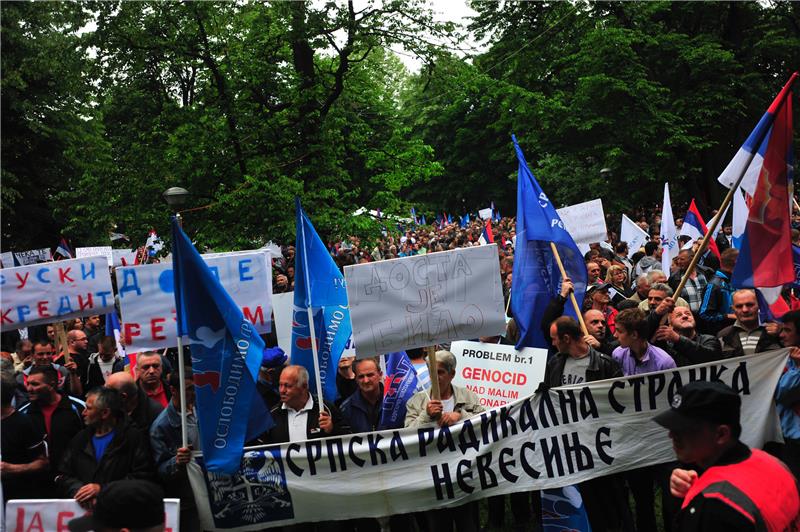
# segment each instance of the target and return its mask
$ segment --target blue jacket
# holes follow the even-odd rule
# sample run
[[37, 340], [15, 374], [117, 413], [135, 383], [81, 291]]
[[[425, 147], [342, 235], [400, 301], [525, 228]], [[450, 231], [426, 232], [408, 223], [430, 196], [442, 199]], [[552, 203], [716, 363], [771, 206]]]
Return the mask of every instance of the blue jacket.
[[794, 408], [800, 409], [800, 369], [794, 360], [789, 359], [778, 384], [775, 397], [777, 410], [780, 420], [782, 431], [785, 438], [796, 440], [800, 440], [800, 416]]
[[[359, 389], [356, 389], [356, 391], [342, 403], [340, 408], [345, 419], [349, 421], [350, 426], [352, 433], [372, 432], [377, 430], [394, 429], [403, 427], [403, 418], [400, 419], [400, 423], [396, 426], [388, 426], [380, 423], [382, 408], [382, 401], [379, 405], [379, 421], [377, 426], [373, 426], [370, 422], [367, 415], [368, 409], [367, 405]], [[383, 396], [383, 386], [381, 383], [381, 396]]]

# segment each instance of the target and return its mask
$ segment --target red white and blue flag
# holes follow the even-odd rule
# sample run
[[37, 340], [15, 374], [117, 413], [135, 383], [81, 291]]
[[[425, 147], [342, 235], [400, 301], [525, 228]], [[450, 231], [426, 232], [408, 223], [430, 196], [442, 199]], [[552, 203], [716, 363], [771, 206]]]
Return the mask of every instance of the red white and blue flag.
[[[702, 240], [708, 231], [707, 227], [700, 214], [693, 199], [687, 212], [684, 217], [684, 221], [681, 230], [681, 236], [688, 236], [691, 238], [690, 242], [697, 240]], [[708, 248], [718, 259], [720, 256], [720, 252], [713, 238], [710, 238], [708, 242]]]
[[484, 229], [479, 239], [479, 243], [482, 245], [490, 244], [495, 242], [491, 226], [491, 220], [486, 220]]
[[62, 237], [54, 253], [65, 259], [71, 259], [75, 257], [69, 245], [64, 237]]
[[402, 428], [406, 414], [406, 404], [415, 393], [417, 386], [417, 376], [416, 371], [406, 352], [394, 352], [386, 355], [386, 375], [384, 381], [384, 397], [380, 419], [379, 430]]

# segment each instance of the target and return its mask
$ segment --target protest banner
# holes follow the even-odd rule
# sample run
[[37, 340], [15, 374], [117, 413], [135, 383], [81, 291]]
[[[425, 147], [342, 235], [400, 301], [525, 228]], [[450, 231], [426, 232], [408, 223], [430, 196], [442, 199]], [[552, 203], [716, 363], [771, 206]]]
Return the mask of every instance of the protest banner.
[[[123, 328], [122, 332], [128, 351], [133, 352], [177, 346], [172, 264], [168, 262], [116, 268], [116, 275]], [[250, 253], [232, 253], [204, 259], [233, 300], [238, 304], [247, 319], [251, 321], [259, 333], [269, 332], [270, 325], [272, 285], [271, 280], [271, 265], [264, 252], [254, 251]]]
[[[30, 500], [9, 500], [5, 509], [6, 521], [6, 530], [10, 532], [23, 531], [42, 531], [67, 532], [69, 520], [81, 517], [87, 513], [74, 499], [32, 499]], [[180, 499], [174, 498], [164, 498], [165, 520], [165, 532], [179, 532], [179, 513]]]
[[487, 220], [492, 218], [492, 208], [488, 208], [480, 209], [478, 212], [480, 218], [484, 220]]
[[468, 338], [498, 335], [505, 329], [504, 307], [496, 245], [456, 249], [444, 252], [362, 264], [345, 267], [346, 284], [357, 357], [363, 357]]
[[2, 301], [0, 315], [0, 329], [4, 331], [83, 316], [108, 313], [114, 306], [114, 299], [109, 272], [105, 258], [101, 257], [74, 259], [3, 269], [0, 275], [0, 293]]
[[559, 215], [567, 231], [572, 237], [581, 252], [586, 253], [589, 249], [589, 244], [592, 243], [605, 241], [607, 237], [607, 231], [601, 198], [557, 209]]
[[52, 260], [52, 254], [50, 248], [43, 248], [39, 249], [19, 252], [13, 252], [14, 260], [21, 266], [25, 266], [38, 263], [47, 262]]
[[519, 351], [512, 345], [466, 341], [456, 341], [451, 344], [450, 350], [457, 359], [456, 375], [452, 381], [454, 385], [469, 388], [479, 396], [481, 405], [487, 408], [494, 408], [533, 394], [543, 379], [547, 358], [547, 350], [538, 348], [524, 348]]
[[[293, 304], [294, 292], [286, 292], [288, 293], [273, 294], [272, 299], [273, 313], [275, 321], [275, 328], [278, 344], [287, 354], [291, 354], [292, 328]], [[356, 353], [351, 334], [350, 340], [347, 343], [344, 351], [341, 357], [354, 357]]]
[[0, 268], [9, 268], [14, 267], [15, 264], [13, 254], [12, 252], [2, 252], [0, 255]]
[[135, 264], [137, 251], [136, 249], [131, 250], [125, 249], [112, 249], [112, 266], [131, 266]]
[[113, 250], [111, 246], [98, 246], [94, 247], [80, 247], [75, 249], [76, 258], [80, 258], [96, 256], [103, 256], [107, 258], [109, 268], [110, 267], [114, 266]]
[[239, 471], [233, 476], [206, 474], [201, 467], [202, 457], [189, 465], [189, 477], [204, 527], [211, 530], [252, 530], [295, 523], [385, 516], [428, 510], [507, 493], [563, 487], [601, 476], [675, 460], [668, 431], [651, 420], [674, 402], [682, 385], [694, 380], [723, 381], [741, 395], [742, 442], [755, 448], [780, 436], [773, 396], [789, 350], [782, 350], [653, 373], [556, 388], [480, 414], [449, 427], [428, 426], [288, 443], [246, 451]]

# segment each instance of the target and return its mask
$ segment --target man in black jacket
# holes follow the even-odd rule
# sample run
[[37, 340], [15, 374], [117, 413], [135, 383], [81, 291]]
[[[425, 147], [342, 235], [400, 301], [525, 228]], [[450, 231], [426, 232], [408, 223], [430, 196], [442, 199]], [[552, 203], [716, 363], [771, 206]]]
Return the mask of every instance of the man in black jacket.
[[113, 336], [101, 336], [97, 344], [97, 352], [90, 355], [84, 382], [84, 388], [87, 392], [97, 387], [105, 385], [107, 380], [111, 374], [124, 371], [124, 363], [121, 357], [116, 356], [116, 342]]
[[140, 431], [130, 425], [122, 408], [121, 398], [116, 390], [109, 388], [100, 388], [89, 392], [84, 417], [87, 427], [76, 435], [70, 443], [59, 467], [60, 474], [56, 479], [56, 486], [64, 497], [74, 498], [83, 508], [91, 508], [102, 486], [114, 480], [129, 479], [155, 480], [154, 467], [147, 440]]
[[732, 299], [734, 312], [736, 319], [734, 324], [721, 330], [717, 335], [722, 345], [722, 358], [731, 358], [781, 348], [778, 336], [780, 327], [775, 323], [759, 324], [759, 305], [753, 289], [741, 289], [734, 292]]
[[116, 389], [120, 394], [123, 411], [128, 415], [130, 423], [135, 427], [141, 430], [146, 437], [148, 435], [151, 425], [161, 412], [163, 408], [156, 400], [149, 398], [142, 388], [137, 386], [132, 376], [126, 371], [114, 373], [109, 376], [105, 386]]
[[[622, 369], [615, 360], [598, 352], [587, 343], [577, 321], [570, 317], [560, 317], [550, 325], [550, 338], [558, 353], [547, 362], [543, 384], [547, 387], [554, 387], [571, 384], [578, 384], [623, 376]], [[609, 530], [622, 529], [624, 523], [630, 520], [623, 482], [619, 475], [608, 475], [581, 483], [579, 488], [585, 505], [592, 530]]]
[[[711, 335], [697, 333], [695, 319], [691, 309], [684, 307], [676, 307], [673, 298], [667, 297], [653, 310], [648, 314], [648, 328], [653, 345], [663, 349], [675, 360], [677, 367], [714, 361], [722, 358], [721, 345], [718, 339]], [[669, 314], [669, 324], [661, 324], [662, 318]]]

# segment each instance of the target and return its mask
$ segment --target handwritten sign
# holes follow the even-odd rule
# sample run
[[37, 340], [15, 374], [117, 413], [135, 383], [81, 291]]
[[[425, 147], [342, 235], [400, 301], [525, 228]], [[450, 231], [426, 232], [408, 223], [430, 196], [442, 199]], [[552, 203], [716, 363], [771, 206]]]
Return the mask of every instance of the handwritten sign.
[[589, 201], [558, 209], [558, 213], [567, 230], [583, 254], [588, 251], [590, 243], [606, 241], [607, 231], [601, 198]]
[[[6, 531], [41, 531], [68, 532], [68, 522], [84, 515], [86, 511], [73, 499], [33, 499], [31, 500], [12, 500], [8, 501], [5, 512], [6, 518]], [[165, 520], [165, 532], [179, 532], [179, 513], [180, 499], [173, 498], [164, 500]]]
[[14, 258], [12, 252], [2, 252], [0, 255], [0, 268], [9, 268], [14, 267]]
[[102, 256], [89, 258], [74, 259], [3, 269], [0, 273], [0, 293], [2, 297], [2, 304], [0, 308], [0, 320], [2, 331], [10, 330], [82, 316], [107, 313], [114, 307], [114, 299], [109, 272], [106, 260]]
[[16, 263], [23, 266], [51, 261], [52, 259], [52, 254], [50, 248], [43, 248], [39, 249], [19, 252], [13, 252]]
[[524, 348], [518, 351], [511, 345], [465, 341], [452, 342], [450, 350], [457, 359], [456, 375], [453, 380], [453, 384], [471, 389], [479, 396], [481, 404], [488, 409], [498, 407], [533, 394], [543, 379], [547, 360], [547, 350], [538, 348]]
[[112, 249], [112, 262], [113, 266], [131, 266], [135, 264], [137, 250], [135, 249], [130, 250], [126, 249]]
[[480, 218], [484, 220], [487, 220], [492, 218], [492, 209], [490, 208], [483, 208], [485, 209], [480, 209], [478, 212]]
[[107, 258], [109, 268], [114, 265], [113, 256], [113, 251], [111, 246], [97, 246], [95, 247], [86, 247], [76, 248], [76, 257], [79, 258], [97, 256], [103, 256]]
[[345, 275], [357, 356], [362, 357], [458, 340], [499, 334], [505, 326], [503, 297], [500, 282], [499, 264], [496, 245], [487, 245], [345, 267]]
[[[123, 325], [122, 333], [130, 352], [177, 346], [172, 263], [160, 263], [116, 268], [116, 275]], [[253, 251], [249, 253], [238, 252], [229, 254], [218, 254], [211, 258], [203, 257], [211, 270], [231, 297], [241, 308], [245, 317], [251, 321], [259, 333], [269, 332], [272, 300], [271, 265], [265, 252]]]

